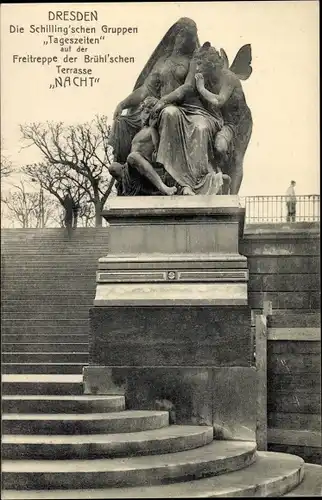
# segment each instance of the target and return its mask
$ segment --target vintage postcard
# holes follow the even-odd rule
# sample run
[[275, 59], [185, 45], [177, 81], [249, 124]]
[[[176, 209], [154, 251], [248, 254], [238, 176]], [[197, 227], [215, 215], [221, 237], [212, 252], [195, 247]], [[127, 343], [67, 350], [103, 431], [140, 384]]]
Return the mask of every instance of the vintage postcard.
[[1, 212], [2, 492], [3, 499], [96, 498], [149, 498], [306, 495], [322, 496], [321, 452], [320, 227], [318, 1], [289, 1], [5, 3], [1, 5]]

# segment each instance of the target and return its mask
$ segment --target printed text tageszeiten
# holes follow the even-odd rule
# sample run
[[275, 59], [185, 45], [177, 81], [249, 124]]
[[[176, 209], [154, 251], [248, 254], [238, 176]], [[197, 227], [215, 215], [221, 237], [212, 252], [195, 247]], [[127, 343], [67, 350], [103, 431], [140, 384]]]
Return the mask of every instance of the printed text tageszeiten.
[[[19, 36], [22, 41], [22, 48], [21, 53], [12, 53], [12, 63], [16, 65], [32, 64], [36, 67], [43, 66], [52, 67], [56, 74], [50, 76], [49, 88], [53, 89], [71, 87], [92, 87], [101, 81], [101, 70], [105, 65], [120, 64], [132, 64], [136, 61], [134, 55], [121, 53], [110, 44], [117, 37], [123, 37], [136, 35], [140, 32], [137, 26], [110, 26], [101, 22], [98, 10], [88, 11], [81, 11], [71, 10], [57, 11], [49, 10], [44, 23], [23, 25], [15, 24], [9, 24], [9, 33], [13, 36]], [[35, 53], [35, 49], [25, 52], [29, 36], [39, 38], [40, 44], [46, 47], [46, 53]], [[51, 48], [55, 52], [47, 53]], [[96, 53], [91, 53], [94, 46]], [[79, 54], [72, 55], [73, 51]]]

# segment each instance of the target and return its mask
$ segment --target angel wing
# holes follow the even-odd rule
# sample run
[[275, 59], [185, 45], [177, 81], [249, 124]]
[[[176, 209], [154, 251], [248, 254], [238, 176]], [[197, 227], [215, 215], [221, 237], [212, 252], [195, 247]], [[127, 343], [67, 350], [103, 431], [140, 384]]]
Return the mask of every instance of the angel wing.
[[252, 69], [251, 65], [252, 59], [251, 44], [246, 44], [240, 48], [232, 64], [229, 69], [237, 75], [240, 80], [247, 80], [252, 73]]
[[224, 69], [228, 69], [229, 67], [229, 62], [228, 57], [224, 49], [221, 48], [220, 51], [220, 55], [224, 63]]
[[[164, 56], [166, 49], [165, 44], [163, 39], [156, 48], [150, 57], [140, 74], [134, 86], [133, 90], [135, 90], [143, 85], [144, 82], [154, 67], [156, 63], [160, 60], [160, 58]], [[166, 38], [166, 34], [164, 38]]]

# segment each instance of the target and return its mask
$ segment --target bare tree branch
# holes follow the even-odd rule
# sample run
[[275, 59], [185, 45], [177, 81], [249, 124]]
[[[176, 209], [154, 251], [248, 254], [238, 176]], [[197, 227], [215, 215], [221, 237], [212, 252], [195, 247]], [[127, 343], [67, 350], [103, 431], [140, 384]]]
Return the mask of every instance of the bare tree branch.
[[14, 169], [13, 170], [13, 165], [10, 159], [2, 154], [2, 151], [1, 153], [1, 162], [0, 177], [1, 179], [9, 177], [12, 173]]
[[2, 197], [1, 203], [7, 207], [7, 218], [18, 225], [23, 228], [37, 228], [41, 227], [43, 221], [46, 227], [57, 211], [57, 208], [50, 197], [40, 196], [40, 192], [31, 192], [26, 190], [26, 184], [22, 181], [18, 184], [12, 184], [13, 189], [6, 196]]
[[92, 122], [70, 126], [66, 126], [61, 122], [57, 123], [49, 122], [44, 124], [36, 123], [20, 126], [22, 136], [27, 147], [34, 144], [39, 149], [43, 157], [43, 161], [37, 165], [28, 165], [22, 170], [31, 178], [35, 178], [43, 188], [55, 196], [62, 204], [63, 194], [68, 184], [73, 191], [78, 203], [86, 198], [93, 206], [95, 210], [96, 225], [101, 225], [101, 211], [113, 188], [114, 182], [109, 173], [108, 168], [111, 162], [111, 147], [107, 144], [111, 129], [108, 124], [106, 116], [96, 116]]

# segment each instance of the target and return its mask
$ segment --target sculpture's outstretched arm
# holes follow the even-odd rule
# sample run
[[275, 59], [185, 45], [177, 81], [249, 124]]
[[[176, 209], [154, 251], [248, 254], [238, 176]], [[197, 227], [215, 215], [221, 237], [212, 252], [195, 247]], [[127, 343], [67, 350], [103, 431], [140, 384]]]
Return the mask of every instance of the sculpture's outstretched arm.
[[193, 90], [190, 85], [188, 85], [185, 83], [167, 95], [163, 97], [162, 97], [161, 101], [165, 104], [171, 104], [183, 102], [185, 98], [193, 92]]
[[164, 96], [160, 99], [160, 104], [166, 105], [170, 104], [174, 104], [183, 102], [187, 96], [191, 94], [193, 91], [193, 89], [190, 84], [184, 83], [176, 89], [170, 93]]
[[119, 103], [114, 114], [114, 119], [125, 109], [138, 106], [146, 97], [153, 95], [157, 95], [158, 91], [159, 81], [159, 75], [158, 71], [156, 71], [151, 73], [151, 74], [141, 86], [135, 90], [128, 96], [124, 100]]
[[148, 96], [148, 88], [144, 85], [143, 85], [134, 91], [122, 101], [119, 104], [117, 108], [121, 111], [128, 108], [137, 106], [138, 105]]
[[178, 103], [182, 102], [195, 91], [195, 83], [194, 78], [196, 71], [196, 66], [195, 62], [191, 61], [190, 63], [189, 70], [184, 83], [172, 92], [161, 98], [161, 101], [165, 104], [169, 104]]
[[228, 100], [231, 96], [236, 84], [235, 78], [230, 75], [225, 75], [219, 94], [215, 94], [206, 89], [204, 85], [204, 76], [200, 73], [196, 75], [196, 85], [199, 92], [209, 103], [219, 107], [222, 107]]

